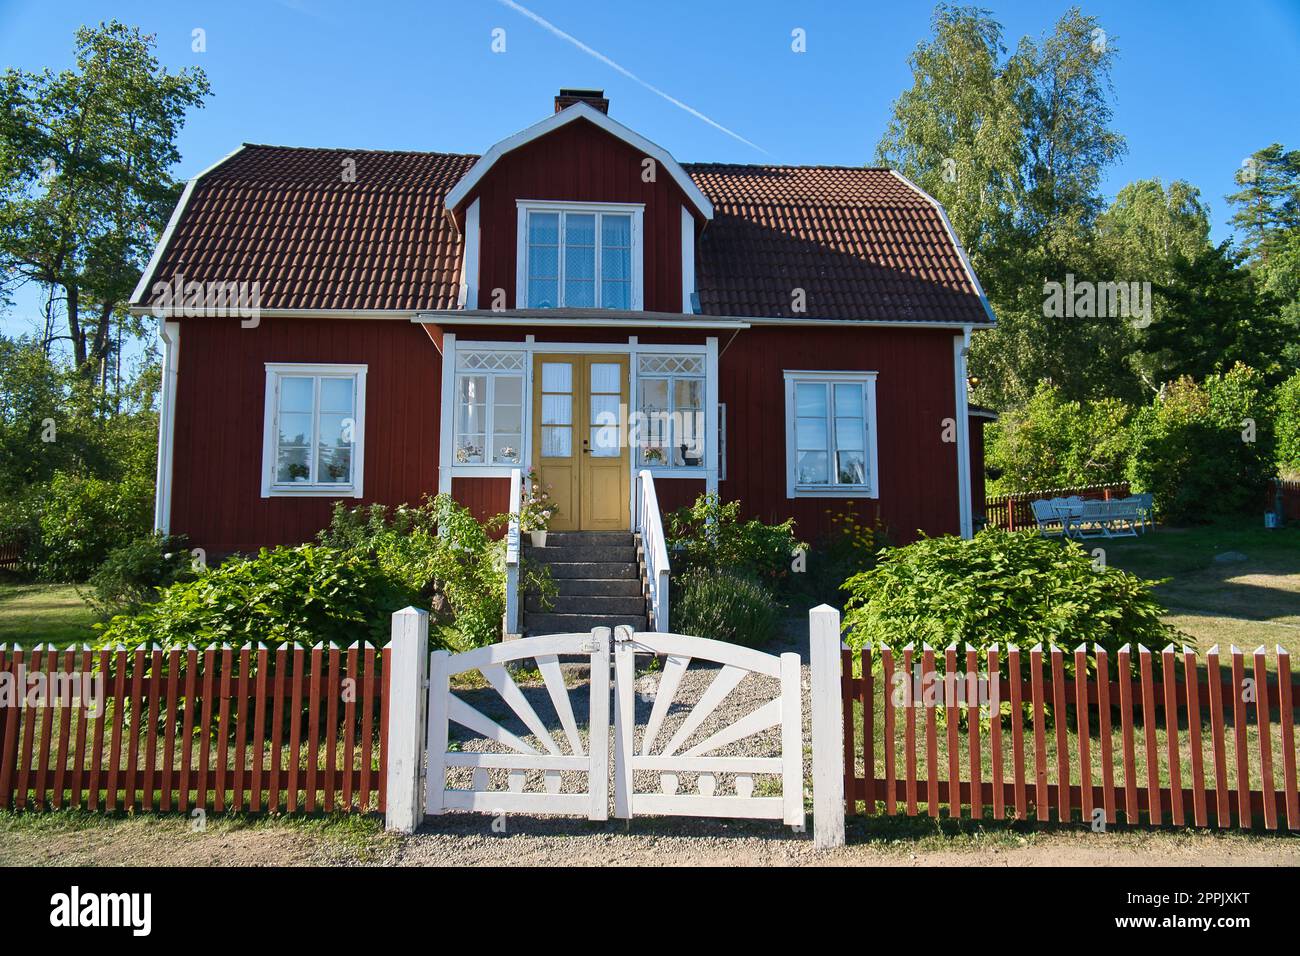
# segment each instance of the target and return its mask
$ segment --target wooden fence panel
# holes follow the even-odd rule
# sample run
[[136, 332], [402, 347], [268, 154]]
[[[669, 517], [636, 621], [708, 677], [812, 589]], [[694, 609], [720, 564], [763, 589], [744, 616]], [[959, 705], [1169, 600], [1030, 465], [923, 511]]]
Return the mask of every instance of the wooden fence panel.
[[[1294, 705], [1300, 698], [1285, 649], [1276, 649], [1276, 678], [1269, 675], [1266, 649], [1255, 650], [1248, 682], [1243, 652], [1233, 647], [1231, 672], [1225, 680], [1216, 647], [1207, 652], [1204, 680], [1194, 650], [1169, 646], [1159, 656], [1139, 645], [1136, 662], [1128, 645], [1119, 650], [1113, 674], [1108, 653], [1081, 645], [1067, 656], [1060, 648], [1037, 646], [1029, 652], [1028, 675], [1022, 669], [1020, 648], [1008, 647], [1005, 658], [993, 647], [983, 656], [968, 646], [963, 660], [952, 645], [945, 650], [942, 672], [935, 673], [935, 650], [922, 646], [920, 679], [913, 673], [914, 646], [902, 650], [902, 672], [894, 673], [894, 652], [886, 646], [861, 654], [859, 677], [847, 669], [842, 683], [847, 739], [854, 742], [846, 767], [846, 786], [854, 812], [863, 794], [884, 794], [862, 803], [864, 814], [916, 814], [922, 801], [930, 816], [939, 816], [941, 803], [950, 817], [1025, 819], [1032, 804], [1036, 821], [1074, 821], [1076, 807], [1083, 822], [1116, 824], [1122, 807], [1126, 825], [1211, 826], [1231, 826], [1234, 811], [1237, 826], [1300, 830]], [[882, 761], [875, 758], [875, 715], [883, 714]], [[1010, 719], [1010, 780], [1005, 765], [1003, 717]], [[1228, 740], [1232, 736], [1236, 787], [1229, 789]], [[898, 724], [904, 736], [902, 765], [894, 764]], [[919, 767], [918, 734], [924, 721], [925, 766]], [[942, 722], [946, 760], [937, 757]], [[1028, 731], [1033, 731], [1032, 758], [1024, 743]], [[1258, 765], [1252, 768], [1249, 750], [1258, 746]], [[871, 676], [875, 661], [880, 660], [881, 679]], [[982, 737], [984, 719], [989, 720], [987, 748]], [[1003, 699], [1011, 703], [1008, 716], [1000, 711]]]
[[[69, 806], [95, 810], [187, 811], [195, 807], [211, 811], [279, 809], [285, 778], [283, 743], [289, 728], [288, 804], [299, 807], [299, 786], [305, 786], [306, 809], [383, 811], [386, 758], [387, 658], [372, 646], [355, 645], [346, 652], [346, 671], [340, 648], [313, 648], [310, 667], [300, 647], [292, 655], [299, 666], [291, 673], [289, 652], [282, 648], [271, 654], [264, 646], [242, 648], [109, 650], [0, 647], [0, 675], [15, 690], [13, 706], [0, 705], [0, 808], [36, 810]], [[307, 770], [305, 785], [298, 771], [304, 759]], [[298, 749], [303, 736], [309, 741], [306, 755]], [[310, 688], [308, 701], [302, 698], [304, 681]]]

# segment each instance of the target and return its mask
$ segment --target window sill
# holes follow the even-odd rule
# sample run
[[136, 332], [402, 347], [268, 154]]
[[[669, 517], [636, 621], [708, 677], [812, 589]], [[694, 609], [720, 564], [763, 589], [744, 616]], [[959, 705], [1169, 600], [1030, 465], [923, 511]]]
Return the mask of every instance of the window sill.
[[683, 466], [679, 467], [663, 466], [650, 466], [642, 465], [637, 470], [648, 470], [654, 478], [689, 478], [702, 479], [707, 477], [707, 469], [701, 466]]
[[499, 465], [470, 463], [460, 463], [451, 465], [451, 477], [496, 478], [510, 478], [512, 470], [519, 469], [522, 473], [528, 470], [524, 464], [503, 464]]
[[818, 498], [879, 498], [878, 492], [869, 486], [859, 486], [841, 485], [835, 486], [813, 485], [796, 485], [791, 493], [786, 497], [795, 498], [803, 497]]
[[277, 497], [315, 497], [338, 498], [358, 498], [362, 496], [360, 490], [351, 485], [340, 486], [305, 485], [300, 487], [284, 485], [271, 487], [263, 490], [262, 498]]

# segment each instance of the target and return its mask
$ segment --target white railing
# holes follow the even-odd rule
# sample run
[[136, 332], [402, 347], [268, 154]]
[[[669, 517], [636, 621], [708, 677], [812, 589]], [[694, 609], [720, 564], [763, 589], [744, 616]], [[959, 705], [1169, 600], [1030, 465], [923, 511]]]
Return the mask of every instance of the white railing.
[[655, 630], [666, 633], [669, 629], [669, 559], [653, 477], [648, 470], [641, 470], [636, 477], [636, 529], [640, 536], [646, 570]]
[[522, 490], [522, 473], [520, 468], [511, 469], [510, 486], [510, 501], [507, 526], [505, 563], [506, 577], [505, 609], [503, 623], [503, 637], [508, 640], [520, 633], [520, 513]]

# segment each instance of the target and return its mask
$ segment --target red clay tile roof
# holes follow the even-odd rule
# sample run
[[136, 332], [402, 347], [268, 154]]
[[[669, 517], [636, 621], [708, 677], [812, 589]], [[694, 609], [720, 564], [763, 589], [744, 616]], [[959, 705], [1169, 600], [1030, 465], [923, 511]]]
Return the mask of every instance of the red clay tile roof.
[[[443, 196], [479, 158], [473, 155], [247, 146], [199, 180], [152, 279], [166, 282], [179, 271], [187, 281], [259, 281], [260, 309], [332, 309], [409, 310], [456, 307], [462, 243], [443, 211]], [[344, 181], [345, 160], [355, 160], [355, 182]]]
[[[456, 307], [462, 242], [443, 212], [443, 197], [477, 160], [475, 155], [248, 146], [200, 178], [151, 279], [156, 283], [182, 273], [186, 280], [259, 281], [262, 309], [426, 310]], [[884, 169], [686, 164], [685, 168], [715, 206], [715, 216], [697, 245], [697, 282], [702, 312], [715, 315], [983, 323], [989, 320], [936, 210], [922, 197]], [[807, 311], [792, 312], [792, 289], [806, 290]], [[345, 160], [356, 161], [355, 182], [344, 181]]]
[[[685, 168], [714, 205], [715, 216], [697, 243], [697, 286], [703, 313], [722, 315], [988, 323], [989, 317], [937, 210], [927, 199], [888, 170], [868, 168], [685, 164]], [[805, 312], [792, 311], [793, 289], [805, 290]]]

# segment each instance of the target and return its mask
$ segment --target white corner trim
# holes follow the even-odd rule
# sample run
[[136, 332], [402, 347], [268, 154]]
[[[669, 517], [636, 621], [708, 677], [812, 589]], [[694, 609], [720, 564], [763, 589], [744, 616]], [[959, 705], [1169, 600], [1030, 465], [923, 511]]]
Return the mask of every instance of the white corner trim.
[[[368, 366], [363, 364], [307, 363], [286, 363], [266, 362], [265, 367], [264, 424], [261, 498], [287, 497], [363, 498], [365, 435], [366, 427], [366, 381]], [[279, 376], [294, 375], [321, 375], [354, 376], [356, 380], [353, 435], [353, 480], [351, 484], [334, 486], [318, 484], [301, 487], [276, 484], [274, 479], [277, 460], [276, 438], [277, 386]]]
[[179, 354], [181, 329], [180, 323], [172, 321], [160, 324], [159, 334], [163, 344], [162, 374], [157, 466], [156, 475], [154, 529], [164, 534], [170, 533], [170, 522], [176, 415], [176, 397], [178, 380]]
[[971, 538], [973, 534], [971, 487], [971, 469], [969, 435], [969, 420], [967, 394], [967, 352], [969, 348], [971, 331], [968, 327], [962, 335], [953, 337], [954, 361], [955, 419], [957, 442], [958, 501], [960, 534], [964, 538]]
[[456, 333], [445, 331], [443, 338], [439, 436], [438, 492], [450, 494], [452, 490], [452, 462], [454, 451], [455, 378], [457, 362], [457, 348]]
[[[784, 384], [786, 480], [787, 498], [880, 498], [876, 385], [878, 372], [870, 370], [783, 370]], [[799, 485], [797, 481], [797, 447], [795, 429], [795, 386], [801, 380], [828, 383], [841, 382], [860, 383], [864, 385], [866, 442], [866, 454], [868, 470], [868, 485], [862, 486], [828, 484], [824, 486]], [[833, 418], [833, 395], [828, 395], [828, 414]], [[832, 446], [829, 450], [832, 457], [835, 450]], [[835, 466], [832, 459], [828, 467]]]
[[688, 174], [667, 151], [587, 104], [580, 101], [493, 145], [457, 183], [445, 198], [444, 204], [447, 209], [456, 209], [494, 165], [505, 155], [534, 140], [579, 119], [585, 119], [606, 132], [622, 140], [653, 159], [667, 172], [705, 218], [713, 219], [713, 206]]
[[687, 206], [683, 205], [681, 209], [682, 282], [682, 294], [681, 313], [686, 314], [694, 314], [692, 296], [696, 288], [695, 265], [695, 223], [693, 215]]
[[[630, 257], [630, 307], [626, 310], [610, 310], [599, 304], [595, 310], [610, 312], [638, 312], [644, 310], [644, 275], [645, 257], [644, 203], [572, 202], [545, 200], [517, 199], [516, 266], [516, 308], [529, 309], [527, 284], [529, 251], [527, 219], [530, 212], [554, 212], [562, 215], [558, 251], [557, 299], [564, 296], [566, 269], [566, 245], [564, 241], [563, 214], [570, 213], [600, 215], [605, 213], [631, 216]], [[603, 247], [599, 225], [595, 243], [595, 295], [600, 298], [603, 279], [601, 260]], [[565, 309], [568, 305], [556, 305], [554, 309]]]
[[466, 210], [466, 226], [463, 241], [462, 272], [457, 306], [462, 309], [476, 309], [478, 305], [480, 249], [480, 201], [476, 198]]
[[177, 203], [140, 279], [130, 297], [129, 305], [134, 306], [141, 302], [151, 284], [154, 273], [189, 202], [196, 185], [201, 178], [226, 162], [245, 149], [247, 144], [241, 145], [188, 180], [180, 198]]
[[959, 255], [966, 273], [978, 295], [990, 322], [997, 323], [990, 303], [974, 270], [968, 255], [956, 233], [944, 208], [935, 198], [897, 170], [891, 169], [890, 173], [913, 190], [933, 206], [939, 215], [950, 238]]

